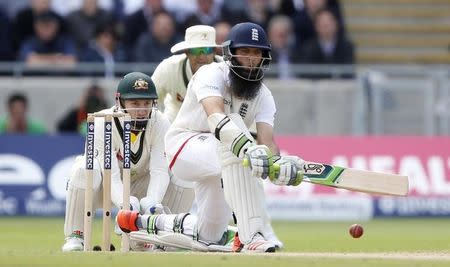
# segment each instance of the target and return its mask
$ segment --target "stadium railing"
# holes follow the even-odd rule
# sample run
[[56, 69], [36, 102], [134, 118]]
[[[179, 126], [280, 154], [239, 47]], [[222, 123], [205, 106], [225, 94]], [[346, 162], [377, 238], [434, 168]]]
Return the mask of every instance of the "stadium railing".
[[[278, 79], [280, 73], [277, 65], [273, 64], [267, 73], [266, 82], [274, 95], [278, 106], [277, 125], [279, 134], [320, 135], [364, 135], [368, 134], [387, 135], [450, 135], [450, 66], [446, 65], [289, 65], [291, 79], [287, 80]], [[104, 77], [105, 68], [104, 64], [88, 63], [81, 63], [68, 67], [55, 66], [41, 67], [29, 67], [22, 63], [12, 62], [1, 62], [0, 67], [0, 103], [5, 103], [8, 93], [16, 90], [23, 91], [30, 95], [32, 103], [31, 112], [33, 116], [45, 120], [49, 128], [53, 131], [57, 120], [72, 106], [76, 104], [84, 89], [92, 82], [101, 83], [107, 90], [106, 94], [112, 105], [115, 85], [120, 76], [131, 71], [141, 71], [152, 75], [157, 63], [115, 63], [113, 77]], [[49, 94], [59, 100], [48, 104]], [[0, 110], [0, 117], [5, 115], [6, 109]]]

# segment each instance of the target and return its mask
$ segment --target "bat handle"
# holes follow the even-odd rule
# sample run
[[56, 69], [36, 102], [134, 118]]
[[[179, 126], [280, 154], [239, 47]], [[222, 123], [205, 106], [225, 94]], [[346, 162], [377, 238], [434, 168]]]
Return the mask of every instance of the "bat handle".
[[248, 159], [249, 158], [244, 158], [242, 163], [244, 167], [250, 167], [250, 163]]

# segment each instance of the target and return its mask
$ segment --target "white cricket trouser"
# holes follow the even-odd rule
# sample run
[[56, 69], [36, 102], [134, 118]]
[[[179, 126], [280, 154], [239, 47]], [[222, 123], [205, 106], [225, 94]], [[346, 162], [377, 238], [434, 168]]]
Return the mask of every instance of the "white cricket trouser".
[[179, 179], [187, 181], [194, 182], [195, 199], [197, 204], [198, 232], [200, 240], [211, 242], [218, 242], [226, 230], [231, 217], [231, 210], [225, 199], [221, 179], [221, 166], [218, 154], [218, 140], [210, 133], [200, 133], [187, 138], [186, 135], [178, 135], [172, 139], [183, 136], [184, 140], [168, 140], [169, 143], [177, 143], [182, 145], [170, 147], [166, 152], [169, 162], [169, 166], [175, 176]]

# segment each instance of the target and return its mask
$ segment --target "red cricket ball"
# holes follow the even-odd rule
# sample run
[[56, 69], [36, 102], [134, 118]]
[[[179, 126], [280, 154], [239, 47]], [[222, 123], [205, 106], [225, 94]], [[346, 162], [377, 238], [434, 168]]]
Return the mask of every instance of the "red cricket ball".
[[364, 231], [363, 227], [361, 225], [357, 224], [354, 224], [350, 226], [349, 231], [350, 235], [354, 238], [358, 238], [362, 236]]

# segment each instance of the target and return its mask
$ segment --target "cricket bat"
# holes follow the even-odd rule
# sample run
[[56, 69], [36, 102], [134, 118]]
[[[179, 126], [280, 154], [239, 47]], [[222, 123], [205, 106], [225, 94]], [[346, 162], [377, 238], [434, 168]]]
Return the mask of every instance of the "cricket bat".
[[[305, 161], [303, 168], [303, 181], [306, 182], [327, 186], [372, 194], [380, 195], [407, 196], [409, 189], [408, 177], [403, 175], [385, 173], [348, 168], [332, 165]], [[244, 159], [243, 166], [249, 166], [248, 159]]]
[[408, 177], [403, 175], [393, 174], [362, 170], [312, 162], [306, 162], [303, 166], [303, 181], [312, 183], [322, 185], [345, 189], [353, 191], [362, 192], [372, 194], [402, 196], [407, 196], [409, 189]]

